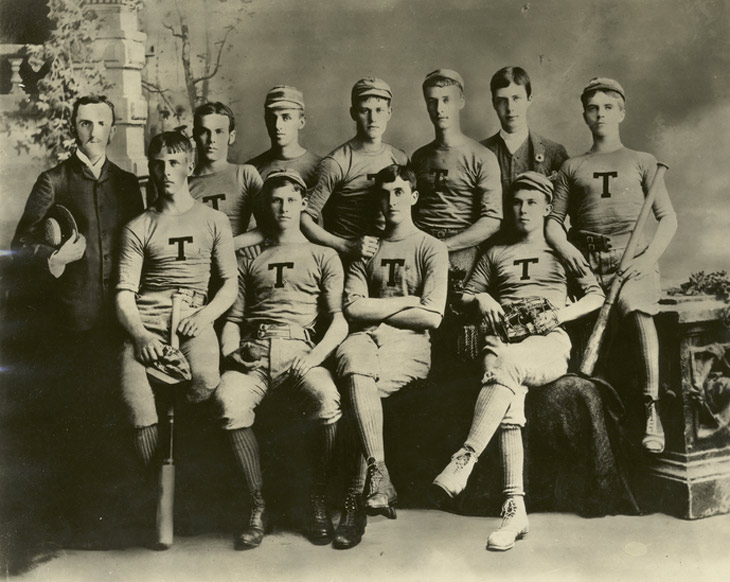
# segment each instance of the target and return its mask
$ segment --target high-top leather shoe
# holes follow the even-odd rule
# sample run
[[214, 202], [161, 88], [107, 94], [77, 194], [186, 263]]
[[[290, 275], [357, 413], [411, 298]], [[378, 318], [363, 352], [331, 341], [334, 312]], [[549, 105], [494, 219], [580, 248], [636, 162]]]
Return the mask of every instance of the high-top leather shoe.
[[359, 544], [364, 533], [367, 521], [367, 516], [363, 507], [361, 497], [359, 493], [352, 491], [348, 491], [345, 498], [342, 514], [335, 535], [333, 542], [333, 547], [337, 549], [349, 549]]
[[376, 461], [372, 457], [368, 460], [367, 473], [364, 490], [365, 503], [365, 510], [368, 515], [383, 515], [390, 519], [396, 519], [397, 515], [394, 506], [397, 502], [397, 494], [390, 480], [388, 470], [383, 461]]
[[645, 433], [642, 442], [642, 447], [648, 452], [654, 454], [659, 454], [664, 451], [665, 443], [665, 437], [662, 423], [657, 408], [657, 400], [651, 400], [646, 407], [646, 424]]
[[476, 453], [469, 448], [461, 447], [452, 457], [450, 462], [438, 476], [434, 480], [429, 490], [430, 497], [437, 506], [442, 505], [446, 500], [458, 496], [465, 488], [469, 477], [478, 459]]
[[236, 535], [234, 542], [234, 546], [236, 550], [242, 550], [251, 549], [259, 546], [269, 526], [267, 513], [264, 500], [260, 491], [255, 491], [250, 494], [250, 514], [248, 524], [246, 528]]
[[487, 549], [497, 551], [505, 551], [514, 547], [516, 541], [525, 537], [529, 531], [529, 524], [527, 516], [523, 496], [513, 496], [508, 498], [503, 505], [502, 510], [502, 521], [500, 527], [489, 535], [487, 545]]
[[327, 508], [325, 494], [318, 492], [310, 494], [310, 503], [309, 520], [306, 527], [306, 537], [315, 545], [325, 545], [330, 543], [334, 536], [334, 529]]

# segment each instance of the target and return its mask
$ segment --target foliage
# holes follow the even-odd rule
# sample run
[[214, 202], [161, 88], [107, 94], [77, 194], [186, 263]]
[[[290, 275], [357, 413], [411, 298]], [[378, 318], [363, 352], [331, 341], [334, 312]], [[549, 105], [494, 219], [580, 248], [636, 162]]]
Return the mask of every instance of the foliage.
[[92, 93], [103, 93], [108, 87], [105, 78], [105, 64], [93, 54], [92, 43], [98, 32], [97, 17], [84, 0], [48, 0], [48, 17], [53, 26], [50, 37], [44, 44], [27, 47], [30, 65], [36, 70], [44, 66], [48, 67], [48, 72], [38, 83], [38, 94], [21, 102], [21, 112], [25, 114], [19, 121], [26, 136], [19, 139], [16, 147], [30, 151], [30, 144], [37, 144], [48, 153], [49, 158], [59, 161], [69, 157], [74, 145], [70, 124], [73, 103], [79, 96]]
[[[160, 115], [164, 120], [174, 118], [178, 125], [183, 124], [183, 118], [192, 113], [197, 106], [208, 101], [211, 93], [210, 81], [217, 76], [223, 78], [221, 64], [224, 53], [230, 49], [232, 36], [245, 17], [250, 16], [249, 7], [252, 0], [204, 0], [193, 3], [176, 0], [163, 0], [154, 8], [162, 11], [161, 20], [162, 29], [168, 33], [168, 38], [159, 39], [161, 45], [172, 45], [173, 51], [158, 50], [155, 63], [148, 62], [142, 87], [150, 94], [161, 98]], [[170, 87], [168, 74], [181, 68], [184, 87]], [[171, 94], [184, 94], [184, 106]]]
[[706, 274], [702, 271], [691, 274], [688, 281], [682, 284], [677, 288], [671, 289], [667, 292], [671, 295], [712, 295], [718, 298], [726, 301], [730, 300], [730, 280], [725, 270], [720, 270]]

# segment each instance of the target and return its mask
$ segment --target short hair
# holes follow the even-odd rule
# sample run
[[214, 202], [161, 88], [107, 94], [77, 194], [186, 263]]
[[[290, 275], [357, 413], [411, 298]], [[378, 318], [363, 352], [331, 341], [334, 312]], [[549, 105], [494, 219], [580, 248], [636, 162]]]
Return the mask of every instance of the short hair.
[[92, 94], [90, 95], [82, 96], [74, 102], [72, 109], [72, 113], [70, 121], [72, 128], [75, 128], [75, 124], [77, 117], [79, 107], [83, 105], [96, 104], [105, 104], [110, 108], [112, 115], [112, 126], [114, 126], [116, 122], [115, 110], [114, 105], [105, 95], [98, 95]]
[[530, 77], [524, 69], [518, 66], [508, 66], [500, 69], [492, 76], [490, 83], [490, 88], [493, 100], [496, 90], [508, 87], [512, 83], [519, 85], [524, 86], [528, 99], [532, 93]]
[[384, 168], [377, 173], [375, 179], [373, 186], [373, 192], [378, 193], [385, 183], [392, 183], [398, 178], [408, 182], [412, 191], [416, 190], [417, 181], [415, 172], [410, 164], [400, 165], [402, 164], [393, 164]]
[[209, 102], [195, 108], [193, 126], [194, 128], [199, 126], [202, 117], [213, 114], [225, 115], [229, 120], [229, 133], [235, 129], [235, 118], [233, 112], [228, 106], [221, 102]]
[[148, 147], [148, 158], [151, 158], [165, 150], [171, 153], [184, 153], [190, 157], [193, 153], [193, 147], [189, 138], [180, 132], [176, 131], [168, 131], [155, 135], [151, 140]]
[[625, 109], [625, 100], [623, 96], [617, 91], [606, 89], [599, 88], [594, 90], [586, 92], [581, 95], [581, 100], [584, 110], [585, 110], [589, 98], [595, 94], [600, 92], [618, 100], [620, 109], [623, 110]]
[[446, 77], [434, 76], [425, 80], [422, 85], [422, 89], [425, 93], [426, 88], [436, 87], [440, 87], [440, 88], [453, 86], [457, 86], [463, 94], [463, 89], [460, 83], [454, 79], [448, 78]]
[[279, 188], [289, 185], [304, 198], [306, 195], [306, 190], [299, 183], [289, 176], [281, 175], [269, 178], [265, 180], [261, 193], [265, 200], [268, 199], [273, 191]]

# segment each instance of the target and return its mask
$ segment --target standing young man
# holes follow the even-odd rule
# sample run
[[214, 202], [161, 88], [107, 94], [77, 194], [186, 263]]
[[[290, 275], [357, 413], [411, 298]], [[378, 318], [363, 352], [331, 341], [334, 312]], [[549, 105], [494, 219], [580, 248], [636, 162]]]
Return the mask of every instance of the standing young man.
[[[325, 495], [338, 421], [341, 415], [339, 393], [330, 373], [322, 364], [347, 335], [347, 323], [341, 311], [343, 280], [342, 266], [336, 253], [331, 249], [309, 243], [300, 231], [300, 219], [305, 203], [306, 184], [298, 173], [292, 170], [280, 170], [269, 173], [262, 192], [263, 200], [271, 217], [272, 229], [271, 243], [255, 259], [244, 259], [240, 262], [238, 299], [227, 315], [222, 335], [222, 349], [225, 370], [216, 398], [219, 405], [222, 424], [227, 433], [237, 464], [243, 475], [250, 500], [250, 514], [245, 527], [235, 535], [235, 548], [239, 550], [254, 548], [261, 544], [267, 525], [267, 514], [262, 492], [263, 487], [258, 444], [253, 428], [256, 408], [270, 391], [288, 390], [300, 402], [303, 412], [319, 425], [313, 452], [315, 471], [307, 533], [310, 540], [317, 545], [330, 543], [334, 532], [327, 509]], [[326, 318], [327, 327], [319, 342], [315, 344], [315, 322]]]
[[413, 155], [413, 166], [416, 173], [420, 198], [415, 210], [415, 223], [418, 228], [444, 241], [449, 251], [450, 267], [450, 287], [459, 286], [465, 279], [477, 258], [477, 246], [499, 230], [502, 217], [502, 199], [499, 164], [494, 154], [477, 142], [462, 133], [460, 115], [465, 105], [463, 79], [457, 72], [449, 69], [439, 69], [427, 75], [422, 86], [427, 110], [435, 132], [435, 140], [419, 149]]
[[[488, 335], [481, 355], [484, 374], [469, 433], [463, 445], [453, 456], [449, 464], [434, 480], [432, 487], [436, 499], [457, 496], [463, 491], [475, 464], [495, 433], [499, 430], [499, 441], [504, 480], [503, 519], [500, 528], [489, 536], [487, 548], [493, 550], [508, 550], [529, 531], [524, 501], [523, 474], [524, 457], [521, 429], [525, 424], [524, 401], [528, 388], [535, 388], [553, 381], [566, 373], [571, 349], [570, 339], [560, 325], [598, 309], [605, 297], [591, 272], [577, 281], [585, 295], [575, 303], [567, 305], [567, 278], [565, 269], [552, 249], [547, 245], [544, 235], [544, 222], [551, 210], [553, 186], [549, 179], [535, 172], [527, 172], [515, 178], [511, 203], [516, 233], [508, 243], [492, 246], [482, 256], [465, 286], [461, 301], [464, 306], [476, 311], [476, 317], [484, 319], [494, 332]], [[504, 308], [511, 303], [536, 297], [548, 299], [555, 309], [553, 328], [545, 335], [531, 335], [518, 343], [507, 343], [495, 333], [504, 323]]]
[[[671, 241], [677, 228], [677, 218], [663, 180], [659, 183], [656, 198], [652, 208], [659, 225], [650, 240], [643, 239], [632, 262], [622, 271], [617, 270], [646, 195], [657, 169], [656, 159], [651, 154], [630, 150], [622, 145], [619, 128], [625, 116], [625, 92], [617, 81], [607, 78], [593, 78], [582, 91], [583, 117], [592, 134], [593, 144], [588, 153], [564, 162], [557, 179], [554, 207], [546, 226], [547, 239], [574, 273], [584, 273], [592, 269], [606, 291], [617, 274], [625, 279], [617, 301], [618, 313], [634, 325], [638, 335], [644, 374], [643, 386], [646, 403], [646, 425], [642, 445], [649, 453], [661, 453], [664, 449], [664, 433], [657, 406], [659, 395], [659, 345], [653, 317], [658, 311], [660, 281], [657, 263]], [[570, 238], [566, 233], [563, 224], [566, 216], [570, 216], [571, 224]]]
[[[194, 199], [190, 193], [187, 180], [194, 168], [193, 149], [188, 138], [177, 132], [164, 132], [152, 138], [148, 151], [150, 177], [158, 193], [155, 204], [129, 223], [123, 230], [120, 253], [116, 303], [118, 318], [128, 336], [121, 353], [121, 382], [122, 394], [127, 404], [134, 433], [135, 451], [148, 472], [156, 456], [158, 441], [158, 421], [154, 392], [146, 373], [146, 367], [163, 356], [164, 344], [169, 342], [172, 295], [183, 295], [180, 324], [174, 332], [181, 336], [180, 349], [190, 364], [192, 379], [187, 387], [186, 398], [191, 404], [208, 400], [220, 382], [218, 342], [212, 323], [233, 304], [236, 293], [236, 262], [229, 220], [225, 215]], [[216, 273], [222, 284], [213, 297], [207, 297], [211, 273]]]
[[264, 117], [267, 131], [271, 144], [271, 148], [246, 162], [255, 167], [264, 180], [271, 171], [289, 169], [297, 171], [302, 177], [309, 188], [313, 187], [316, 181], [316, 171], [321, 157], [304, 148], [299, 142], [300, 134], [306, 123], [303, 93], [295, 87], [279, 85], [272, 88], [266, 95]]
[[[528, 111], [533, 99], [531, 80], [526, 71], [518, 66], [507, 66], [497, 71], [491, 78], [490, 85], [493, 106], [501, 126], [499, 132], [481, 142], [486, 147], [495, 154], [500, 166], [504, 208], [509, 208], [508, 200], [510, 185], [517, 175], [527, 171], [534, 171], [549, 176], [556, 174], [562, 164], [568, 157], [566, 149], [561, 145], [537, 134], [528, 127]], [[507, 222], [510, 213], [505, 213]]]
[[[345, 549], [358, 544], [366, 527], [362, 503], [368, 513], [395, 518], [396, 493], [390, 481], [384, 455], [382, 398], [387, 398], [412, 381], [426, 378], [430, 368], [431, 355], [430, 332], [438, 327], [444, 314], [447, 289], [448, 255], [444, 244], [415, 227], [410, 211], [418, 199], [415, 175], [409, 167], [395, 164], [382, 169], [376, 176], [371, 196], [377, 200], [385, 218], [386, 227], [378, 249], [374, 256], [353, 262], [348, 271], [345, 288], [345, 312], [352, 326], [359, 331], [350, 335], [337, 351], [338, 372], [359, 432], [359, 446], [350, 446], [348, 469], [351, 474], [342, 515], [334, 543], [335, 547]], [[365, 465], [359, 462], [363, 457], [367, 463], [365, 475]]]
[[[118, 456], [111, 443], [116, 439], [107, 428], [117, 423], [109, 418], [116, 386], [107, 380], [113, 376], [120, 337], [113, 309], [113, 282], [118, 254], [119, 236], [123, 225], [143, 211], [143, 201], [136, 176], [122, 170], [107, 158], [106, 150], [116, 131], [114, 106], [105, 96], [87, 95], [74, 102], [71, 115], [71, 129], [77, 149], [68, 159], [39, 176], [28, 199], [11, 244], [17, 264], [25, 266], [34, 278], [34, 290], [42, 289], [44, 298], [49, 298], [42, 338], [48, 340], [43, 365], [53, 373], [53, 389], [48, 395], [48, 410], [54, 411], [46, 428], [48, 441], [54, 449], [48, 471], [53, 477], [52, 514], [61, 518], [63, 527], [71, 527], [88, 534], [91, 542], [95, 536], [90, 526], [99, 525], [109, 499], [94, 500], [102, 488], [95, 476], [104, 472], [103, 460]], [[44, 223], [56, 205], [63, 205], [73, 215], [78, 229], [58, 249], [51, 246], [44, 236]], [[55, 476], [53, 460], [63, 460]]]
[[[361, 258], [371, 257], [377, 249], [378, 213], [368, 193], [374, 177], [382, 168], [392, 164], [405, 164], [408, 158], [403, 151], [383, 142], [382, 138], [392, 114], [392, 93], [388, 84], [379, 78], [362, 78], [352, 87], [350, 115], [356, 125], [356, 136], [333, 151], [322, 160], [317, 173], [317, 182], [311, 191], [307, 206], [302, 217], [302, 230], [311, 241], [336, 249], [345, 263]], [[317, 224], [321, 217], [324, 226]]]
[[259, 211], [257, 199], [262, 185], [261, 178], [254, 166], [233, 164], [228, 161], [229, 148], [236, 140], [235, 118], [230, 108], [221, 102], [210, 102], [196, 108], [194, 115], [193, 135], [197, 150], [197, 164], [189, 181], [190, 192], [194, 199], [226, 214], [229, 218], [234, 238], [234, 246], [238, 249], [260, 243], [264, 238], [258, 228], [248, 232], [249, 222], [252, 215], [256, 216]]

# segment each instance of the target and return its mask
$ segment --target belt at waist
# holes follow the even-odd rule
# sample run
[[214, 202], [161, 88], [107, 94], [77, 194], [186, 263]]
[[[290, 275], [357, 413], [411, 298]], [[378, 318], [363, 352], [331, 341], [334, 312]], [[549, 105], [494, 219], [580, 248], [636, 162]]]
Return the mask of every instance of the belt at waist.
[[257, 326], [251, 326], [246, 329], [246, 338], [253, 338], [262, 339], [269, 338], [278, 338], [311, 341], [312, 333], [309, 329], [295, 325], [262, 323]]
[[568, 239], [583, 252], [605, 252], [626, 247], [632, 234], [630, 233], [609, 236], [584, 230], [579, 230], [571, 229]]
[[155, 296], [163, 298], [172, 298], [173, 295], [180, 295], [183, 297], [183, 301], [194, 308], [201, 307], [207, 303], [207, 295], [203, 293], [191, 289], [183, 288], [161, 289], [161, 290], [147, 288], [139, 291], [138, 295], [146, 297], [150, 297]]
[[465, 229], [456, 228], [448, 229], [435, 229], [423, 228], [424, 231], [438, 239], [443, 240], [454, 236], [464, 231]]

